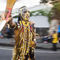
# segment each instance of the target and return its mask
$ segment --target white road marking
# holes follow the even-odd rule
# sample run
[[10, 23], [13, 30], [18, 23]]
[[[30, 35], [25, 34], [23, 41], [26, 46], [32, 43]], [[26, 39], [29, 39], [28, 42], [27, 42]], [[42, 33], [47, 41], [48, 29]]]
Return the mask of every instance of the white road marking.
[[[35, 50], [35, 53], [51, 53], [51, 54], [55, 53], [59, 53], [60, 55], [60, 51], [46, 51], [42, 50], [38, 51], [40, 50]], [[12, 48], [4, 47], [0, 47], [0, 50], [8, 50], [12, 51], [14, 49]]]
[[44, 50], [38, 51], [38, 50], [34, 52], [39, 53], [53, 53], [51, 54], [55, 53], [59, 53], [60, 55], [60, 51], [42, 51]]
[[1, 47], [0, 48], [0, 49], [5, 50], [13, 50], [13, 48]]

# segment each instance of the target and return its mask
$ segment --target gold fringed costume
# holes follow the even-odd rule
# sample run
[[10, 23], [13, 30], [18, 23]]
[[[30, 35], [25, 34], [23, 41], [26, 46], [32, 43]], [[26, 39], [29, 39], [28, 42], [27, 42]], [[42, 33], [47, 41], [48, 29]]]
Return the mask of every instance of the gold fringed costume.
[[31, 23], [27, 20], [28, 21], [24, 20], [20, 20], [22, 21], [19, 21], [19, 27], [16, 27], [15, 32], [15, 38], [16, 42], [13, 52], [13, 60], [35, 60], [34, 55], [35, 42], [34, 39], [34, 30]]

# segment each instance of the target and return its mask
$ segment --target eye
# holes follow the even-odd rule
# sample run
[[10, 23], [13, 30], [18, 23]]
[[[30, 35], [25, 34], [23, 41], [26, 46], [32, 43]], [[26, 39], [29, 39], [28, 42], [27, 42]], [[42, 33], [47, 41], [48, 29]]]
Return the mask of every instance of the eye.
[[25, 12], [31, 13], [29, 11], [25, 11], [22, 13], [27, 13]]

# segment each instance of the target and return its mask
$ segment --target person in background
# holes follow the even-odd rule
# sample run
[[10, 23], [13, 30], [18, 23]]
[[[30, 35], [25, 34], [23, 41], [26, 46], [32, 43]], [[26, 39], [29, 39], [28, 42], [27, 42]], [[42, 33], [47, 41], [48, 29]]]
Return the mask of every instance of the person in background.
[[[2, 13], [0, 17], [1, 17], [0, 21], [2, 21], [6, 19], [6, 17], [5, 19], [6, 13]], [[3, 32], [3, 31], [4, 30], [0, 31], [0, 38], [3, 38], [4, 37]], [[10, 19], [10, 16], [6, 22], [7, 24]], [[4, 29], [6, 27], [2, 28]], [[6, 25], [5, 24], [5, 26], [6, 26]]]
[[0, 38], [3, 38], [3, 36], [1, 32], [0, 33]]
[[53, 38], [52, 42], [53, 46], [53, 50], [56, 51], [57, 49], [58, 37], [58, 35], [56, 31], [53, 31], [52, 38]]
[[60, 43], [60, 22], [58, 26], [58, 32], [57, 30], [58, 35], [58, 39]]
[[48, 43], [48, 36], [45, 36], [43, 37], [44, 43]]
[[[6, 23], [3, 29], [2, 30], [3, 34], [4, 33], [3, 35], [3, 37], [5, 33], [6, 35], [6, 32], [3, 31], [6, 30], [8, 32], [7, 35], [9, 32], [8, 28], [7, 30], [6, 28], [8, 23], [9, 25], [10, 20], [11, 22], [12, 20], [11, 14], [8, 18], [8, 20], [6, 20], [6, 18], [7, 14], [8, 11], [7, 11], [1, 15], [1, 19], [2, 21], [5, 20], [7, 21], [6, 22]], [[9, 35], [10, 35], [11, 34], [9, 34]]]
[[[0, 38], [3, 38], [2, 32], [0, 30]], [[0, 17], [0, 23], [2, 20], [0, 15]]]

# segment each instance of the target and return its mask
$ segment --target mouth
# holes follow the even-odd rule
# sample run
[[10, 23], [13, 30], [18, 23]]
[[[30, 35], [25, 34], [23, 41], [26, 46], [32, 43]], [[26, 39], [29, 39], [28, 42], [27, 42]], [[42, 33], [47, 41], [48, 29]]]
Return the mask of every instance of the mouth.
[[26, 16], [26, 18], [29, 18], [29, 16]]

